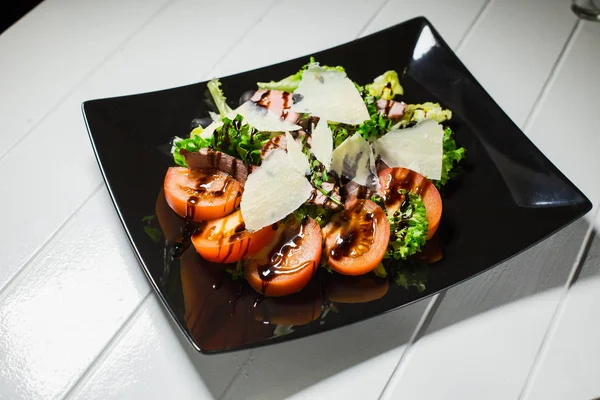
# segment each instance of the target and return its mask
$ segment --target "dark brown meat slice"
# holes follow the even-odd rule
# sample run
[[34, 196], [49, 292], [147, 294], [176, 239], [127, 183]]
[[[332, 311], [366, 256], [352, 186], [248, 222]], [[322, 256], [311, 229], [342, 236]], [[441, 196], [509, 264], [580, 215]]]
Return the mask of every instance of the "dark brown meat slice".
[[257, 90], [250, 99], [254, 103], [269, 110], [269, 111], [279, 115], [282, 120], [286, 120], [293, 123], [297, 121], [299, 117], [298, 113], [289, 110], [293, 103], [293, 95], [290, 93], [277, 90]]
[[[287, 140], [285, 134], [281, 134], [273, 137], [262, 147], [261, 152], [261, 158], [264, 159], [267, 154], [276, 149], [287, 150]], [[306, 140], [308, 147], [310, 147], [312, 138], [307, 133], [302, 130], [297, 130], [299, 131], [290, 132], [292, 136], [296, 140], [305, 136], [307, 137]]]
[[341, 210], [342, 206], [334, 201], [329, 198], [331, 197], [341, 203], [341, 197], [339, 193], [339, 186], [332, 182], [324, 182], [322, 185], [323, 189], [329, 193], [328, 197], [321, 192], [321, 191], [317, 189], [313, 189], [313, 193], [309, 199], [306, 203], [311, 204], [317, 205], [326, 208], [334, 210]]
[[389, 100], [379, 99], [376, 104], [377, 110], [382, 113], [390, 119], [394, 121], [399, 121], [403, 117], [406, 110], [406, 104], [403, 102], [398, 102], [393, 100]]
[[185, 158], [187, 165], [191, 169], [214, 168], [229, 174], [243, 185], [244, 185], [249, 173], [247, 166], [240, 160], [234, 157], [219, 151], [211, 150], [213, 149], [204, 148], [196, 152], [190, 152], [184, 149], [181, 150], [181, 153]]
[[261, 158], [264, 159], [266, 155], [277, 149], [287, 150], [287, 140], [285, 134], [281, 134], [271, 138], [261, 149]]

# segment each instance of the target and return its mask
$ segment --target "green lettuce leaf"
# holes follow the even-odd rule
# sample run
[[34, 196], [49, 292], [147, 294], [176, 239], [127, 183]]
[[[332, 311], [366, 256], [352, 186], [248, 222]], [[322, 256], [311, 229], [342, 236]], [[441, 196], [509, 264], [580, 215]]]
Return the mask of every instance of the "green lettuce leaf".
[[441, 179], [433, 182], [438, 188], [440, 188], [453, 178], [455, 167], [466, 155], [466, 149], [463, 147], [458, 148], [453, 137], [453, 131], [447, 126], [444, 131], [443, 147], [442, 170]]
[[426, 241], [428, 226], [425, 207], [423, 201], [419, 195], [408, 192], [405, 198], [409, 201], [405, 201], [404, 206], [392, 215], [388, 215], [388, 219], [390, 223], [390, 240], [384, 258], [400, 259], [405, 260], [410, 256], [419, 251]]
[[219, 79], [215, 78], [208, 82], [207, 87], [219, 112], [220, 116], [225, 116], [229, 114], [232, 110], [226, 102], [226, 98], [221, 88], [221, 84]]
[[392, 100], [397, 95], [403, 95], [403, 89], [400, 84], [398, 75], [396, 71], [390, 70], [375, 78], [373, 82], [365, 86], [365, 89], [370, 96], [377, 97], [387, 100]]
[[181, 149], [185, 149], [191, 152], [197, 151], [203, 148], [210, 148], [221, 151], [240, 159], [247, 163], [256, 165], [260, 165], [261, 159], [260, 152], [263, 146], [270, 138], [270, 134], [258, 131], [249, 125], [243, 123], [243, 116], [237, 115], [233, 120], [226, 117], [222, 118], [223, 125], [217, 128], [210, 137], [204, 138], [195, 134], [186, 139], [176, 138], [173, 141], [173, 145], [172, 152], [175, 163], [180, 166], [187, 167], [184, 156], [180, 154]]
[[173, 141], [173, 146], [171, 151], [173, 155], [174, 161], [177, 165], [188, 168], [184, 156], [180, 153], [181, 149], [184, 149], [191, 152], [195, 152], [203, 148], [211, 147], [211, 140], [202, 138], [198, 135], [193, 135], [188, 138], [183, 139], [181, 138], [175, 138]]
[[439, 103], [426, 102], [421, 104], [407, 104], [405, 113], [400, 124], [404, 126], [411, 122], [419, 122], [426, 119], [431, 119], [440, 123], [452, 118], [452, 111], [448, 109], [443, 109]]

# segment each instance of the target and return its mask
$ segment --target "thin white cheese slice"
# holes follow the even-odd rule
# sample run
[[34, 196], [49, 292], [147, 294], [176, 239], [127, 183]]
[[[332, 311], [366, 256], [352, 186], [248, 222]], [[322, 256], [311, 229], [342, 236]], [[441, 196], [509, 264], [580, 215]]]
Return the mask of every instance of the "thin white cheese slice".
[[294, 167], [300, 172], [305, 175], [310, 174], [310, 165], [308, 160], [306, 156], [302, 151], [302, 145], [295, 140], [289, 132], [285, 132], [287, 152], [289, 160]]
[[339, 175], [352, 180], [361, 185], [365, 185], [372, 187], [377, 184], [377, 177], [374, 165], [374, 159], [370, 145], [359, 133], [355, 133], [354, 135], [346, 139], [333, 151], [332, 158], [331, 169]]
[[316, 65], [310, 67], [303, 72], [302, 79], [294, 93], [296, 99], [290, 111], [309, 114], [321, 117], [326, 117], [331, 121], [354, 125], [359, 124], [369, 119], [369, 114], [365, 104], [354, 84], [343, 72], [335, 70], [326, 70]]
[[441, 178], [443, 149], [443, 127], [437, 121], [427, 119], [410, 128], [392, 130], [374, 142], [374, 150], [389, 167], [401, 167], [410, 169], [423, 175], [430, 179], [438, 180]]
[[294, 131], [300, 129], [301, 127], [288, 121], [280, 119], [280, 116], [258, 105], [251, 101], [247, 101], [239, 107], [231, 112], [230, 118], [234, 118], [239, 113], [249, 125], [262, 132], [279, 132]]
[[290, 163], [287, 153], [283, 150], [277, 149], [270, 152], [260, 167], [249, 175], [245, 185], [240, 206], [243, 218], [247, 229], [255, 231], [279, 221], [294, 211], [310, 198], [313, 188], [302, 172]]
[[312, 152], [317, 160], [323, 164], [326, 170], [330, 170], [333, 150], [333, 141], [332, 132], [327, 122], [327, 119], [323, 117], [319, 121], [316, 126], [313, 127], [312, 132], [311, 152]]

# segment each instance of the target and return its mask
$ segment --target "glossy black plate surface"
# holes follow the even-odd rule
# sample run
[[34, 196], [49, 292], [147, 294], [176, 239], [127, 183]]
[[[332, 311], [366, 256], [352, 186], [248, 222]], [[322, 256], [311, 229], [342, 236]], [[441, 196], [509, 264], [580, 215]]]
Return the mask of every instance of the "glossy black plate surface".
[[[296, 295], [277, 299], [261, 299], [243, 282], [229, 279], [220, 266], [203, 261], [190, 246], [187, 250], [172, 245], [187, 227], [166, 205], [161, 190], [166, 169], [173, 165], [169, 143], [173, 136], [187, 137], [192, 119], [206, 117], [208, 109], [205, 99], [206, 83], [201, 83], [157, 92], [84, 102], [83, 108], [90, 136], [109, 191], [142, 266], [161, 299], [196, 349], [211, 353], [284, 341], [350, 324], [408, 304], [472, 277], [521, 252], [589, 211], [591, 203], [526, 137], [481, 87], [425, 18], [416, 18], [370, 36], [315, 54], [316, 59], [323, 64], [344, 66], [350, 78], [364, 85], [389, 68], [405, 72], [401, 80], [405, 90], [404, 102], [413, 103], [436, 101], [454, 112], [450, 125], [455, 130], [457, 142], [468, 150], [462, 176], [442, 190], [444, 206], [442, 219], [435, 243], [443, 255], [441, 260], [428, 266], [418, 262], [402, 266], [401, 273], [389, 282], [372, 277], [344, 278], [320, 271], [306, 289]], [[233, 105], [243, 92], [255, 88], [255, 82], [282, 78], [296, 71], [308, 60], [308, 56], [222, 79], [224, 91]], [[368, 62], [359, 54], [378, 54], [378, 62]]]

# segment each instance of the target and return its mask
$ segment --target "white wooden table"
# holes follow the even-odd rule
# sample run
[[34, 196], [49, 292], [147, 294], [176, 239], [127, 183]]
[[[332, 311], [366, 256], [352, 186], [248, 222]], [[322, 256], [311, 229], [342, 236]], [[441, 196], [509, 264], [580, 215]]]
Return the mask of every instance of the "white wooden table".
[[[304, 0], [86, 0], [47, 0], [0, 36], [0, 399], [101, 398], [293, 398], [410, 399], [592, 399], [600, 396], [600, 240], [593, 235], [600, 196], [600, 101], [600, 24], [578, 21], [569, 8], [570, 0]], [[428, 17], [480, 82], [533, 141], [594, 202], [592, 213], [516, 258], [445, 293], [369, 321], [296, 341], [223, 355], [203, 356], [193, 351], [159, 303], [134, 256], [110, 200], [93, 155], [80, 110], [83, 100], [173, 87], [274, 63], [352, 40], [421, 14]], [[286, 24], [290, 35], [278, 33]]]

